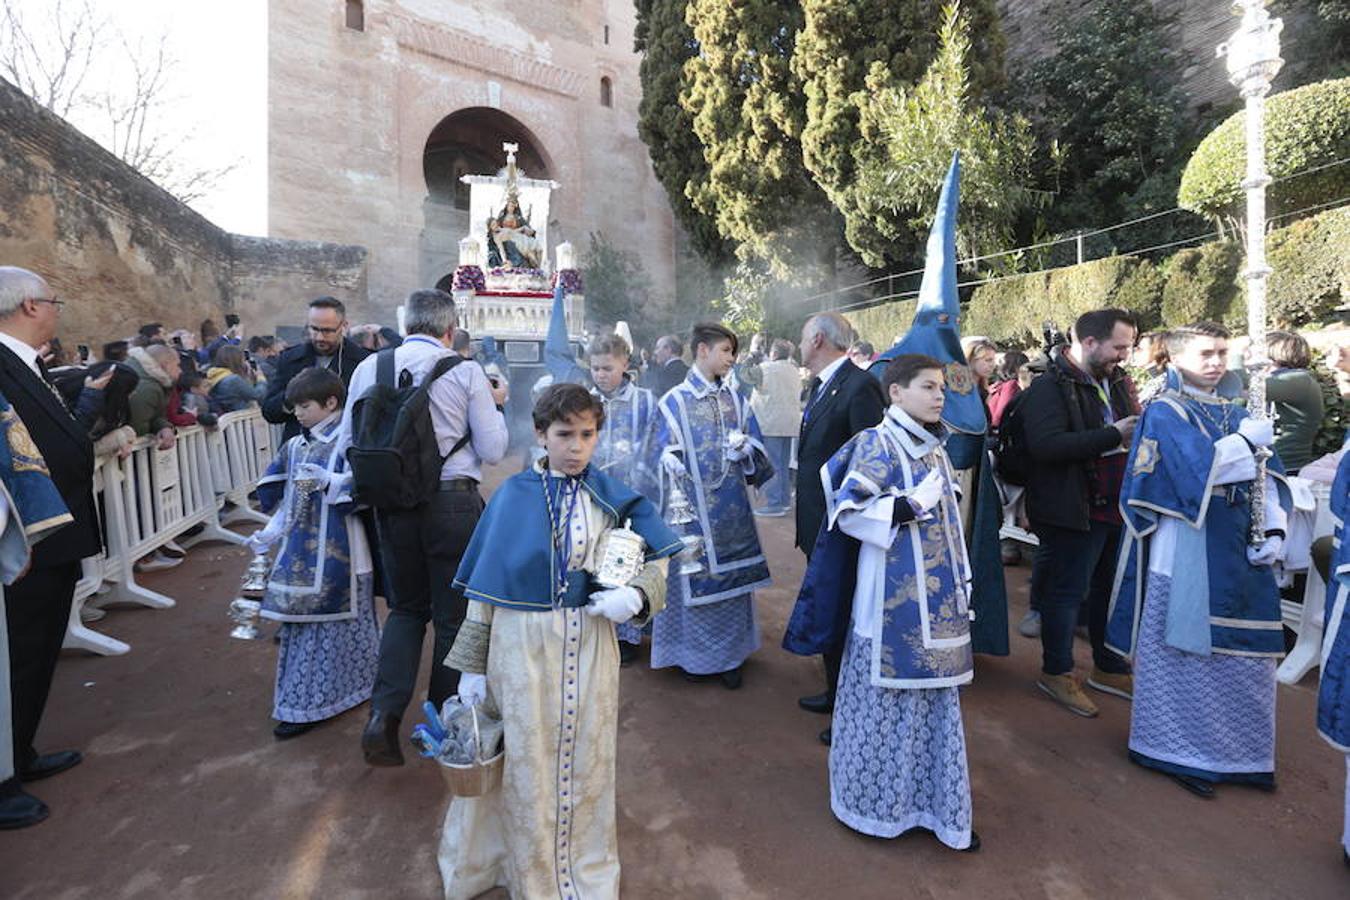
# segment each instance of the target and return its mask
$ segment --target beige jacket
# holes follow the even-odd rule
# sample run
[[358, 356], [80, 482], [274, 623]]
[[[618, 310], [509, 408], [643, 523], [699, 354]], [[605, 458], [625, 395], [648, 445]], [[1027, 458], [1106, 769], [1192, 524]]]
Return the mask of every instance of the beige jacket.
[[762, 382], [752, 393], [751, 406], [764, 437], [793, 437], [799, 434], [801, 419], [801, 378], [795, 364], [787, 360], [776, 360], [763, 363], [760, 367]]

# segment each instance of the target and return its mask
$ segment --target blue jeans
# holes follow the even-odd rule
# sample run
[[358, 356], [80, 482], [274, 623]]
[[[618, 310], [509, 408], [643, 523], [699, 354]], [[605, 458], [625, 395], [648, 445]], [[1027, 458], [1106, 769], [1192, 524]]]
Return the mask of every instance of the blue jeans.
[[1086, 606], [1088, 628], [1095, 666], [1105, 672], [1121, 674], [1130, 672], [1128, 662], [1105, 647], [1106, 619], [1112, 591], [1122, 526], [1093, 520], [1088, 531], [1083, 532], [1049, 526], [1037, 526], [1035, 530], [1040, 543], [1033, 568], [1032, 596], [1042, 620], [1043, 672], [1054, 675], [1072, 673], [1074, 631], [1078, 624], [1081, 609]]
[[791, 478], [789, 467], [791, 459], [791, 447], [793, 439], [791, 436], [766, 436], [763, 440], [768, 457], [775, 470], [774, 477], [764, 486], [765, 508], [780, 509], [788, 509], [791, 504], [790, 486]]

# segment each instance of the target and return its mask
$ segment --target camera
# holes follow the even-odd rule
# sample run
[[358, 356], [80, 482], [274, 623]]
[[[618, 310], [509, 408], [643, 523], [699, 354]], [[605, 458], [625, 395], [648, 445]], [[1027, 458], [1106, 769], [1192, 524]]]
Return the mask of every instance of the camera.
[[81, 362], [87, 363], [90, 357], [90, 349], [88, 345], [84, 344], [77, 344], [77, 351]]

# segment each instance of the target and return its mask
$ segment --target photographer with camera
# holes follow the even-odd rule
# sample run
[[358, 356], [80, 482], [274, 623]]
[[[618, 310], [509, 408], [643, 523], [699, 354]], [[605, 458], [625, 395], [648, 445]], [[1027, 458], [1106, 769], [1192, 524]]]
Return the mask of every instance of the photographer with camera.
[[1120, 364], [1129, 357], [1137, 333], [1133, 317], [1123, 309], [1102, 309], [1083, 314], [1074, 324], [1071, 344], [1064, 346], [1049, 333], [1050, 355], [1046, 376], [1034, 380], [1019, 399], [1018, 423], [1029, 458], [1026, 476], [1026, 512], [1039, 541], [1032, 590], [1042, 617], [1043, 670], [1037, 687], [1074, 713], [1090, 718], [1099, 712], [1074, 677], [1073, 640], [1080, 609], [1086, 602], [1094, 665], [1086, 684], [1097, 690], [1130, 699], [1133, 687], [1129, 664], [1104, 646], [1105, 625], [1122, 525], [1118, 504], [1127, 456], [1138, 415], [1133, 388]]

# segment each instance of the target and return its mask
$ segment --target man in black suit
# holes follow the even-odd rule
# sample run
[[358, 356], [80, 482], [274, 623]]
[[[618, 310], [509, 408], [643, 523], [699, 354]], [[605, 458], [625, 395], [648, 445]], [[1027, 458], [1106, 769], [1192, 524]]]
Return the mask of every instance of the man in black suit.
[[35, 545], [27, 573], [6, 589], [5, 604], [9, 644], [14, 762], [17, 777], [0, 783], [0, 827], [21, 827], [46, 818], [47, 806], [21, 789], [18, 784], [52, 776], [78, 764], [82, 757], [76, 750], [38, 755], [33, 744], [49, 693], [83, 559], [101, 551], [101, 536], [92, 491], [94, 456], [92, 443], [49, 383], [37, 350], [56, 334], [62, 302], [42, 278], [24, 269], [0, 266], [0, 386], [46, 462], [51, 478], [74, 520], [54, 538]]
[[[796, 525], [796, 545], [810, 558], [825, 515], [825, 499], [820, 469], [853, 435], [882, 421], [886, 404], [878, 380], [852, 363], [847, 352], [854, 339], [854, 331], [844, 316], [831, 312], [815, 315], [804, 324], [801, 340], [802, 360], [813, 376], [809, 385], [798, 445]], [[843, 653], [842, 645], [824, 654], [827, 684], [825, 693], [800, 698], [799, 705], [809, 711], [827, 714], [833, 711], [835, 690]], [[829, 743], [829, 729], [821, 734], [822, 741]]]
[[285, 425], [284, 438], [288, 439], [299, 433], [300, 427], [291, 411], [285, 404], [286, 389], [292, 378], [302, 370], [318, 366], [330, 369], [338, 374], [345, 385], [349, 385], [353, 370], [371, 353], [348, 338], [344, 304], [332, 297], [315, 298], [309, 304], [307, 318], [308, 340], [285, 350], [277, 356], [275, 378], [268, 380], [268, 392], [261, 407], [264, 418], [269, 422]]
[[671, 389], [684, 381], [690, 368], [682, 361], [683, 345], [675, 335], [667, 335], [658, 339], [654, 349], [652, 365], [647, 375], [645, 387], [649, 388], [658, 400]]

